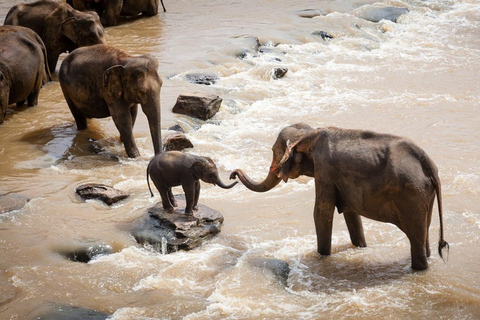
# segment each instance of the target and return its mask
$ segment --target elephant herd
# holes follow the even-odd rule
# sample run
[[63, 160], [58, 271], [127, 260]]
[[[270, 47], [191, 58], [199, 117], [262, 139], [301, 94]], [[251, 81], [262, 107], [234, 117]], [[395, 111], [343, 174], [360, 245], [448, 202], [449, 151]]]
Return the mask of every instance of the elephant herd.
[[[87, 119], [111, 117], [120, 133], [127, 155], [133, 158], [140, 156], [132, 132], [139, 103], [147, 117], [155, 154], [147, 169], [147, 183], [149, 174], [161, 195], [164, 208], [169, 211], [176, 205], [171, 186], [183, 185], [187, 200], [186, 214], [192, 214], [198, 202], [200, 186], [199, 179], [226, 188], [232, 188], [236, 182], [226, 186], [218, 177], [217, 169], [211, 159], [174, 151], [162, 152], [160, 108], [160, 93], [162, 81], [157, 72], [159, 62], [151, 55], [134, 56], [106, 44], [100, 15], [105, 15], [106, 26], [116, 25], [120, 15], [130, 16], [139, 14], [154, 15], [158, 13], [159, 0], [114, 1], [104, 0], [69, 0], [65, 3], [45, 0], [27, 4], [16, 5], [8, 12], [4, 25], [0, 29], [0, 124], [4, 122], [7, 107], [12, 104], [36, 106], [41, 87], [52, 79], [60, 53], [69, 52], [59, 68], [58, 77], [65, 99], [79, 130], [87, 129]], [[315, 179], [314, 223], [317, 235], [317, 252], [322, 255], [331, 255], [332, 225], [335, 209], [344, 216], [352, 243], [360, 248], [366, 246], [361, 216], [395, 225], [405, 233], [410, 243], [412, 270], [428, 269], [427, 259], [430, 255], [429, 231], [435, 199], [438, 207], [440, 226], [438, 251], [441, 258], [443, 248], [449, 248], [443, 236], [443, 216], [441, 188], [437, 167], [424, 151], [406, 138], [368, 131], [333, 128], [313, 128], [306, 124], [300, 123], [283, 128], [272, 148], [273, 157], [270, 169], [263, 182], [255, 182], [241, 169], [234, 170], [230, 175], [231, 180], [237, 178], [249, 189], [255, 192], [266, 192], [280, 183], [304, 175]]]

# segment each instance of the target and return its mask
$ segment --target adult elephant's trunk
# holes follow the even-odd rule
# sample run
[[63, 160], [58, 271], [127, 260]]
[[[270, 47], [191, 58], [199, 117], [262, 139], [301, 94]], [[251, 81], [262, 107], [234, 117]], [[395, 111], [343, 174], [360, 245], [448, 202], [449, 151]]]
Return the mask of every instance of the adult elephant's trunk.
[[237, 175], [240, 180], [246, 187], [252, 191], [259, 192], [265, 192], [270, 190], [277, 185], [281, 180], [276, 174], [270, 171], [268, 175], [265, 180], [259, 183], [252, 180], [244, 171], [240, 169], [236, 169], [230, 174], [230, 179], [234, 179]]
[[156, 95], [150, 99], [146, 104], [142, 104], [142, 109], [147, 117], [148, 121], [154, 149], [155, 155], [162, 152], [161, 125], [160, 97]]

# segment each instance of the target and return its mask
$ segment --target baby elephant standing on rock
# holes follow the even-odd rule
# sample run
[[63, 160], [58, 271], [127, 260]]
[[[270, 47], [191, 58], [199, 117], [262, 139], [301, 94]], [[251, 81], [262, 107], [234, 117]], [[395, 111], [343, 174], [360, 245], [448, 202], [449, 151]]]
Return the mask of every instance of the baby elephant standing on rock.
[[151, 160], [147, 168], [147, 183], [152, 196], [153, 197], [149, 181], [149, 174], [161, 196], [163, 207], [166, 211], [173, 211], [177, 204], [171, 189], [172, 187], [181, 185], [184, 191], [186, 200], [185, 214], [192, 215], [194, 209], [197, 210], [200, 191], [200, 184], [199, 180], [217, 185], [225, 189], [231, 188], [238, 182], [235, 182], [229, 185], [225, 185], [219, 178], [217, 168], [215, 164], [210, 158], [198, 156], [177, 151], [169, 151], [157, 155]]

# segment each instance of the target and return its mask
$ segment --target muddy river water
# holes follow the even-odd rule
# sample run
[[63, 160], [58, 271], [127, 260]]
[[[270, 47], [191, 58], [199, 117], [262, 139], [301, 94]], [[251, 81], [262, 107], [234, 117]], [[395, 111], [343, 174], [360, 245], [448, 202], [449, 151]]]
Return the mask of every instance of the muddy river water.
[[[212, 157], [226, 182], [230, 171], [240, 167], [256, 180], [265, 178], [271, 161], [271, 147], [282, 127], [302, 121], [314, 127], [331, 126], [365, 129], [405, 136], [420, 145], [437, 164], [443, 187], [445, 238], [451, 246], [445, 263], [437, 254], [439, 223], [436, 205], [430, 230], [432, 251], [427, 272], [411, 272], [409, 243], [405, 235], [393, 225], [363, 219], [368, 248], [353, 248], [342, 215], [334, 215], [333, 255], [322, 259], [316, 252], [316, 238], [313, 223], [314, 179], [303, 177], [283, 183], [267, 193], [253, 193], [240, 184], [229, 191], [203, 183], [200, 202], [223, 213], [225, 220], [221, 234], [193, 251], [162, 255], [148, 247], [139, 246], [127, 230], [130, 223], [145, 214], [145, 210], [160, 200], [158, 193], [151, 199], [145, 180], [145, 168], [154, 153], [146, 119], [140, 110], [134, 133], [142, 157], [128, 159], [111, 119], [91, 119], [88, 130], [78, 133], [57, 81], [43, 87], [37, 107], [12, 109], [0, 129], [0, 194], [21, 194], [32, 199], [20, 210], [0, 215], [0, 319], [33, 319], [39, 310], [53, 304], [89, 308], [110, 314], [112, 319], [480, 319], [480, 5], [477, 0], [377, 0], [301, 0], [214, 0], [208, 1], [164, 0], [168, 11], [155, 17], [130, 20], [106, 29], [106, 41], [133, 54], [150, 53], [158, 59], [163, 84], [161, 96], [163, 129], [179, 123], [195, 147], [187, 152]], [[212, 120], [202, 121], [171, 113], [178, 94], [191, 91], [217, 94], [223, 98], [222, 107]], [[111, 207], [93, 201], [83, 202], [74, 193], [75, 187], [88, 181], [108, 184], [132, 194], [129, 199]], [[114, 252], [86, 263], [72, 262], [60, 254], [82, 244], [99, 242], [111, 246]], [[255, 257], [276, 258], [288, 263], [290, 270], [286, 287], [268, 272], [249, 263]], [[362, 19], [366, 7], [397, 6], [410, 10], [395, 22], [385, 20], [375, 23]], [[185, 75], [199, 72], [218, 75], [219, 81], [209, 86], [188, 83]], [[270, 73], [274, 67], [289, 68], [284, 78], [273, 81]], [[2, 22], [12, 2], [1, 0], [0, 18]], [[314, 8], [321, 15], [304, 19], [300, 11]], [[260, 53], [251, 49], [253, 37], [260, 39]], [[328, 32], [334, 39], [322, 39], [318, 31]]]

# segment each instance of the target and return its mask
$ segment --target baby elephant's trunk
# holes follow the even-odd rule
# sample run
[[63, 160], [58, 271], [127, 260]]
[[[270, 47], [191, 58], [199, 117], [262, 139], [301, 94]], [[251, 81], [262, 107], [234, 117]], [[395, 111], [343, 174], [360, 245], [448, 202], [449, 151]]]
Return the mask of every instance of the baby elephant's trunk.
[[229, 185], [225, 185], [219, 178], [215, 184], [224, 189], [229, 189], [236, 185], [239, 182], [237, 181], [236, 181]]

